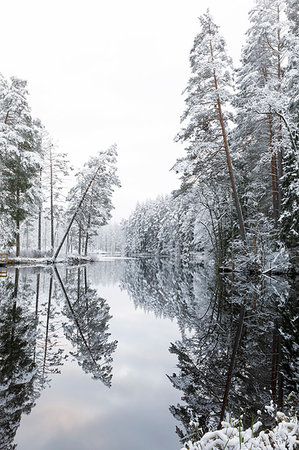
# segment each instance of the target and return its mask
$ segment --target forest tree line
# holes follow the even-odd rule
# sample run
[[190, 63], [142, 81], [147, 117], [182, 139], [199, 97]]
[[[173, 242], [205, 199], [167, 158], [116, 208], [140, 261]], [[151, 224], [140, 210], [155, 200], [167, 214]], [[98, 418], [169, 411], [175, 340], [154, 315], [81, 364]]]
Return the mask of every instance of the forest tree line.
[[298, 257], [299, 215], [299, 173], [298, 156], [299, 134], [299, 104], [298, 91], [299, 31], [298, 4], [293, 0], [258, 0], [249, 14], [250, 25], [242, 51], [240, 68], [234, 70], [231, 58], [227, 55], [225, 41], [208, 11], [200, 17], [200, 31], [196, 37], [190, 54], [191, 76], [184, 92], [186, 108], [181, 118], [182, 128], [174, 140], [185, 145], [185, 155], [175, 162], [173, 169], [180, 176], [181, 187], [170, 196], [139, 204], [124, 225], [127, 254], [185, 255], [189, 259], [196, 258], [205, 250], [212, 252], [218, 265], [228, 264], [233, 265], [236, 258], [240, 261], [245, 258], [262, 268], [273, 254], [282, 253], [286, 267], [290, 262], [295, 264]]
[[[33, 118], [28, 99], [27, 81], [13, 77], [7, 79], [0, 74], [0, 245], [1, 251], [14, 251], [17, 257], [22, 254], [28, 256], [52, 256], [55, 248], [61, 240], [62, 233], [73, 217], [75, 221], [64, 243], [65, 253], [74, 252], [87, 255], [90, 239], [98, 233], [99, 226], [106, 224], [111, 217], [112, 203], [111, 199], [114, 187], [120, 185], [116, 172], [117, 149], [115, 145], [90, 157], [83, 167], [75, 176], [74, 186], [67, 192], [72, 168], [65, 153], [59, 152], [41, 121]], [[84, 194], [84, 199], [79, 210], [75, 216], [76, 209]], [[90, 183], [90, 189], [85, 193], [85, 189]]]

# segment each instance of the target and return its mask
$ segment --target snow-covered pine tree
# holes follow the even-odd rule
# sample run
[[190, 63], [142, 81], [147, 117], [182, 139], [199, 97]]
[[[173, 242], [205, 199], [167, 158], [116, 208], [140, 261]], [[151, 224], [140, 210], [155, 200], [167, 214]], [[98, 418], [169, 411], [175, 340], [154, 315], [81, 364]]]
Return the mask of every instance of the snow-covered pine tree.
[[[237, 81], [237, 93], [234, 104], [237, 109], [237, 128], [234, 133], [234, 146], [241, 150], [244, 166], [244, 178], [245, 182], [243, 200], [246, 206], [248, 225], [254, 226], [256, 222], [256, 215], [263, 213], [265, 217], [264, 222], [268, 224], [269, 218], [273, 218], [275, 228], [277, 228], [281, 207], [281, 190], [280, 179], [283, 173], [282, 160], [283, 148], [286, 144], [287, 136], [280, 116], [286, 108], [287, 100], [283, 90], [283, 73], [282, 62], [285, 52], [283, 45], [283, 37], [286, 31], [285, 25], [282, 19], [284, 1], [280, 0], [257, 0], [254, 8], [250, 11], [249, 15], [251, 26], [247, 32], [247, 40], [242, 52], [242, 67], [238, 70]], [[260, 217], [260, 222], [264, 221]]]
[[20, 256], [20, 230], [21, 224], [27, 216], [32, 215], [37, 213], [36, 206], [38, 202], [39, 192], [37, 180], [39, 175], [41, 160], [35, 141], [33, 122], [27, 99], [28, 94], [26, 81], [13, 77], [8, 81], [1, 78], [0, 99], [0, 142], [1, 150], [0, 154], [1, 164], [1, 202], [0, 209], [1, 213], [9, 217], [14, 226], [16, 249], [16, 256]]
[[187, 156], [177, 161], [173, 169], [182, 174], [182, 180], [181, 193], [189, 189], [193, 184], [214, 181], [220, 186], [225, 198], [229, 189], [228, 184], [229, 178], [238, 218], [239, 230], [242, 240], [246, 241], [244, 222], [236, 186], [234, 172], [232, 165], [227, 134], [228, 130], [228, 123], [231, 117], [226, 105], [231, 101], [233, 84], [231, 59], [226, 55], [225, 43], [210, 15], [209, 11], [200, 17], [201, 30], [195, 39], [190, 56], [192, 75], [186, 88], [187, 96], [186, 100], [187, 108], [182, 117], [182, 121], [187, 121], [187, 126], [177, 135], [177, 141], [188, 142]]
[[280, 224], [281, 228], [280, 233], [281, 238], [292, 252], [298, 247], [299, 231], [299, 127], [299, 25], [299, 15], [298, 2], [294, 0], [286, 0], [286, 11], [289, 27], [287, 35], [285, 37], [285, 45], [288, 49], [288, 59], [285, 74], [286, 81], [284, 87], [285, 93], [289, 101], [287, 111], [284, 112], [284, 125], [288, 132], [289, 136], [289, 144], [285, 150], [283, 163], [284, 167], [284, 174], [282, 180], [282, 213], [280, 219]]

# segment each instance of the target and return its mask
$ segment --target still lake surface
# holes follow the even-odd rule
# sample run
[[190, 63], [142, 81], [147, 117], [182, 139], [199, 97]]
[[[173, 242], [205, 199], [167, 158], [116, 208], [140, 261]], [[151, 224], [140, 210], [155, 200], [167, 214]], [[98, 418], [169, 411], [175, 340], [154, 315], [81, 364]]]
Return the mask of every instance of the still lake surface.
[[[28, 267], [10, 268], [8, 278], [0, 280], [0, 450], [16, 447], [21, 450], [179, 450], [186, 439], [197, 432], [192, 423], [195, 417], [202, 432], [217, 425], [227, 403], [237, 415], [241, 410], [250, 422], [256, 411], [273, 401], [281, 407], [290, 407], [298, 378], [298, 316], [296, 279], [260, 277], [245, 279], [236, 275], [215, 279], [210, 270], [202, 267], [190, 269], [162, 260], [143, 259], [139, 260], [106, 259], [86, 266]], [[270, 423], [271, 419], [262, 411], [263, 420]]]

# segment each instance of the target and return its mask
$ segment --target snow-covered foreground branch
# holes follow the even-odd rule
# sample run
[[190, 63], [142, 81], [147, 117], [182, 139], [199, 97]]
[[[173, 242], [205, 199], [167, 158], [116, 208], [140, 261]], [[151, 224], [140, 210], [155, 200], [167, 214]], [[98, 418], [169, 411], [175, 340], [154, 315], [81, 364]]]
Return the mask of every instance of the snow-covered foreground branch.
[[222, 449], [230, 450], [249, 449], [253, 450], [262, 449], [278, 449], [282, 450], [287, 449], [294, 449], [298, 448], [299, 442], [299, 432], [298, 421], [296, 417], [288, 418], [285, 414], [278, 412], [276, 416], [277, 425], [270, 430], [257, 431], [262, 427], [262, 422], [257, 422], [250, 428], [244, 430], [239, 425], [239, 420], [232, 420], [229, 422], [222, 421], [222, 429], [214, 431], [208, 432], [198, 441], [194, 443], [190, 441], [186, 443], [182, 450], [205, 450]]

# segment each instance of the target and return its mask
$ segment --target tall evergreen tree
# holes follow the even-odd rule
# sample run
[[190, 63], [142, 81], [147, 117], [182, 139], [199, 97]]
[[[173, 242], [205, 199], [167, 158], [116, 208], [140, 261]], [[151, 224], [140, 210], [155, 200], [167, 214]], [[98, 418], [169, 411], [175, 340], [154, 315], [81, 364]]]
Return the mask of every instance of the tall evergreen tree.
[[1, 162], [1, 200], [0, 209], [1, 213], [9, 216], [14, 225], [16, 248], [16, 256], [20, 256], [20, 226], [27, 216], [31, 215], [36, 212], [36, 202], [39, 195], [39, 191], [36, 187], [36, 181], [39, 174], [41, 163], [41, 159], [36, 146], [33, 123], [30, 110], [27, 99], [28, 94], [26, 85], [26, 81], [15, 78], [11, 78], [10, 82], [2, 79], [0, 97], [0, 118], [1, 126], [0, 130]]
[[288, 33], [285, 38], [285, 44], [288, 48], [288, 61], [285, 75], [286, 81], [284, 88], [289, 100], [288, 107], [283, 118], [285, 127], [288, 131], [290, 143], [286, 148], [284, 158], [284, 174], [282, 180], [282, 213], [280, 218], [281, 232], [281, 237], [288, 247], [293, 250], [298, 247], [299, 229], [299, 75], [298, 71], [299, 67], [299, 20], [298, 5], [296, 1], [292, 0], [286, 0], [287, 7], [286, 11], [289, 24], [289, 28]]
[[186, 89], [188, 95], [186, 99], [187, 108], [181, 120], [188, 121], [187, 125], [176, 138], [188, 143], [187, 156], [176, 163], [175, 169], [183, 174], [182, 179], [182, 190], [187, 189], [194, 183], [213, 179], [218, 183], [226, 185], [229, 177], [238, 219], [240, 235], [243, 241], [246, 240], [244, 223], [239, 198], [237, 191], [234, 172], [232, 164], [228, 140], [228, 123], [231, 116], [225, 107], [231, 98], [233, 85], [231, 60], [226, 53], [224, 40], [220, 34], [208, 11], [207, 13], [200, 17], [201, 29], [200, 33], [196, 36], [190, 58], [192, 74]]
[[[247, 41], [242, 53], [242, 67], [238, 70], [237, 83], [238, 92], [235, 98], [237, 128], [234, 133], [234, 144], [241, 152], [243, 160], [244, 178], [245, 183], [243, 197], [247, 213], [247, 221], [249, 226], [263, 222], [266, 229], [269, 218], [273, 218], [274, 227], [277, 228], [281, 209], [281, 179], [283, 172], [282, 157], [284, 148], [288, 139], [280, 116], [286, 108], [287, 100], [283, 90], [284, 80], [282, 66], [282, 62], [285, 52], [283, 45], [283, 37], [286, 31], [282, 21], [283, 5], [283, 0], [257, 0], [254, 8], [250, 11], [249, 15], [251, 26], [247, 32]], [[256, 233], [260, 232], [257, 224]], [[258, 216], [262, 213], [263, 217]]]

